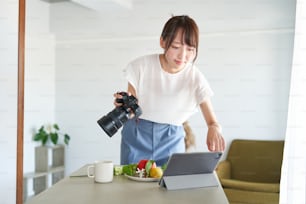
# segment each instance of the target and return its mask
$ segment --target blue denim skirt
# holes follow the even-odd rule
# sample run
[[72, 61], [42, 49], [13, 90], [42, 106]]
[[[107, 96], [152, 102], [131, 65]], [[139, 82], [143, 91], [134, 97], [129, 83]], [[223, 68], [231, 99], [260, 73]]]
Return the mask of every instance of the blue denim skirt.
[[155, 161], [158, 166], [161, 166], [167, 162], [169, 158], [172, 153], [176, 153], [185, 152], [185, 148], [184, 139], [185, 134], [183, 126], [178, 126], [166, 124], [162, 124], [142, 119], [130, 119], [125, 123], [121, 133], [122, 134], [121, 143], [121, 165], [136, 163], [143, 159], [150, 159]]

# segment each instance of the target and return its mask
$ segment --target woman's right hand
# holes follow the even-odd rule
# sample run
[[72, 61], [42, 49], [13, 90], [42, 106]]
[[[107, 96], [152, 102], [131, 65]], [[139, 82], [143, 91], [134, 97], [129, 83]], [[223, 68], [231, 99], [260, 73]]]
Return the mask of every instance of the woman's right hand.
[[[121, 93], [123, 92], [117, 92], [112, 96], [114, 96], [115, 100], [114, 98], [114, 103], [115, 107], [122, 106], [122, 103], [120, 102], [118, 102], [118, 100], [121, 101], [119, 100], [123, 98], [123, 97]], [[131, 93], [129, 92], [124, 92], [127, 93], [130, 97], [131, 95]]]
[[115, 98], [113, 103], [115, 106], [116, 107], [123, 105], [121, 104], [123, 103], [118, 103], [118, 101], [117, 103], [118, 99], [122, 99], [122, 94], [121, 96], [120, 92], [117, 92], [113, 94], [114, 98]]

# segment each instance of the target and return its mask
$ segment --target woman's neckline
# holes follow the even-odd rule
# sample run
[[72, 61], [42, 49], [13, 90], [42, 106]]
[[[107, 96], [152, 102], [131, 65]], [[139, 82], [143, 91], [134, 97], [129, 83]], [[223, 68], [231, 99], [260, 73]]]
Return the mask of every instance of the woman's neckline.
[[166, 62], [164, 54], [158, 54], [158, 58], [160, 67], [162, 70], [163, 71], [168, 74], [173, 74], [171, 75], [176, 74], [177, 74], [183, 71], [186, 67], [183, 68], [179, 70], [172, 71], [172, 69], [167, 69], [166, 66], [162, 66], [165, 65], [165, 60]]

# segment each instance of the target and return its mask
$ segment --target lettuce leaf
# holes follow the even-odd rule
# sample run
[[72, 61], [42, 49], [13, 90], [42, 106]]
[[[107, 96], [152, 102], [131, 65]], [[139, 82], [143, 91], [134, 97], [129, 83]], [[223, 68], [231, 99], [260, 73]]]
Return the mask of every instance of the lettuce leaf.
[[137, 164], [129, 164], [127, 165], [123, 165], [122, 169], [122, 173], [130, 176], [134, 176], [135, 172], [136, 172]]

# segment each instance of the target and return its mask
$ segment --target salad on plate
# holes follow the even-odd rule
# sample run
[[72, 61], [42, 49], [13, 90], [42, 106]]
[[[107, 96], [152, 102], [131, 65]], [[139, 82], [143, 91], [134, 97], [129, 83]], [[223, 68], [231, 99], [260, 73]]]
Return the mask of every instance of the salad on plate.
[[115, 166], [114, 169], [114, 175], [124, 175], [130, 179], [132, 180], [139, 181], [157, 181], [162, 177], [165, 166], [161, 167], [156, 166], [156, 162], [153, 160], [142, 159], [138, 163], [125, 165], [119, 166]]

